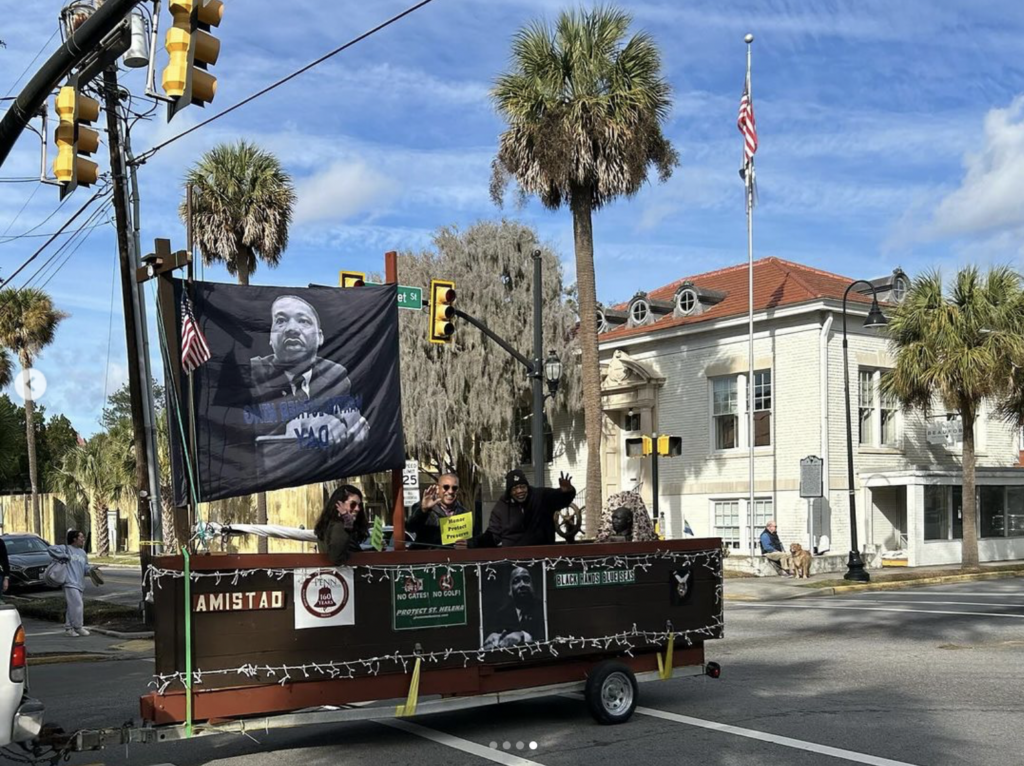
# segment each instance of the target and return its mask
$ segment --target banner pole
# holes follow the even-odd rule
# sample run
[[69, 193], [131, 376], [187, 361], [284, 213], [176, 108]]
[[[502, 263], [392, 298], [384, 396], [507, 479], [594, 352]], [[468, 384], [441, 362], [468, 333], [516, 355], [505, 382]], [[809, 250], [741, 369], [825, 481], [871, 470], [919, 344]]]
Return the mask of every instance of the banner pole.
[[[398, 469], [391, 469], [391, 489], [393, 500], [393, 513], [392, 517], [393, 527], [393, 545], [395, 551], [405, 550], [405, 519], [404, 492], [402, 470]], [[385, 255], [385, 283], [398, 285], [398, 264], [396, 251], [387, 251]]]

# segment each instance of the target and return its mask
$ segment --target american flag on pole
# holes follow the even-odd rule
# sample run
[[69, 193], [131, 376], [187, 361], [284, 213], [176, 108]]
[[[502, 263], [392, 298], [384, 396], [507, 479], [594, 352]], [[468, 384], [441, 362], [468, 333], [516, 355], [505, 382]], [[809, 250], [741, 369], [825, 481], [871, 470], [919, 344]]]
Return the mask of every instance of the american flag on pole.
[[741, 175], [746, 178], [746, 172], [752, 165], [754, 155], [758, 147], [758, 141], [752, 99], [750, 95], [750, 77], [748, 72], [745, 82], [739, 108], [737, 126], [744, 138], [743, 157], [741, 169]]
[[192, 306], [187, 294], [183, 293], [182, 304], [182, 324], [181, 357], [182, 366], [186, 373], [190, 374], [197, 368], [211, 358], [208, 344], [200, 329], [193, 313]]

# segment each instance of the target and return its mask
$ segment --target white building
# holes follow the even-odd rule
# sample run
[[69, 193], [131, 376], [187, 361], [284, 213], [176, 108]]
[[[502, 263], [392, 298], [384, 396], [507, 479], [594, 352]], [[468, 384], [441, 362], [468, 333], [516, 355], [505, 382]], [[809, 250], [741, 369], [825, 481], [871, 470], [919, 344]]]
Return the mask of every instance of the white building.
[[[696, 536], [720, 536], [742, 553], [752, 547], [767, 518], [777, 518], [781, 540], [840, 554], [849, 550], [850, 538], [842, 346], [842, 297], [851, 279], [775, 258], [754, 262], [755, 504], [749, 508], [747, 388], [748, 369], [747, 264], [690, 277], [633, 298], [629, 303], [599, 312], [605, 430], [602, 444], [604, 496], [640, 484], [651, 507], [650, 458], [626, 458], [625, 439], [654, 432], [682, 437], [682, 457], [659, 459], [659, 502], [666, 536], [683, 537], [684, 519]], [[961, 460], [956, 418], [942, 414], [905, 413], [878, 392], [879, 375], [893, 364], [885, 339], [863, 326], [871, 297], [852, 290], [848, 303], [849, 369], [859, 543], [868, 553], [904, 550], [909, 566], [959, 562], [961, 529]], [[1024, 558], [1024, 470], [1019, 468], [1018, 432], [983, 411], [977, 427], [980, 559], [984, 561]], [[550, 483], [565, 469], [580, 480], [585, 476], [586, 449], [580, 423], [555, 418]], [[813, 502], [799, 497], [800, 459], [813, 455], [823, 459], [823, 497]], [[900, 271], [878, 283], [883, 307], [901, 299], [909, 281]]]

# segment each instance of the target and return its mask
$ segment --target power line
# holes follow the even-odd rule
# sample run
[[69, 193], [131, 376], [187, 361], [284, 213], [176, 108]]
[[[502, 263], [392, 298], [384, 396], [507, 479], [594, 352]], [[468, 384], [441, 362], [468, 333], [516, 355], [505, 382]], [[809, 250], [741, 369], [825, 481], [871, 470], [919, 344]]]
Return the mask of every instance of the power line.
[[6, 237], [8, 232], [24, 211], [39, 190], [38, 185], [32, 192], [14, 217], [7, 226], [0, 237]]
[[[17, 240], [30, 235], [50, 220], [67, 202], [70, 197], [67, 195], [49, 215], [41, 221], [21, 234], [6, 237], [7, 232], [10, 228], [10, 225], [0, 237], [0, 244], [5, 244], [9, 242]], [[42, 184], [33, 193], [32, 197], [38, 189]], [[10, 224], [13, 225], [14, 221]]]
[[[86, 242], [97, 227], [92, 226], [85, 229], [86, 233], [70, 251], [64, 259], [51, 273], [41, 285], [37, 288], [43, 291], [56, 274], [60, 272], [68, 262], [81, 247]], [[112, 202], [100, 210], [108, 213]]]
[[373, 35], [432, 2], [434, 0], [422, 0], [366, 32], [356, 37], [312, 62], [217, 114], [155, 146], [135, 158], [135, 164], [142, 164], [160, 150], [180, 139], [226, 115], [284, 84], [336, 55]]
[[[74, 242], [74, 252], [96, 227], [92, 225], [95, 220], [108, 212], [112, 204], [109, 199], [90, 214], [90, 215], [71, 235], [24, 283], [20, 289], [26, 289], [45, 274], [50, 265], [57, 261], [65, 250], [70, 250]], [[64, 266], [61, 263], [53, 273], [60, 270]], [[75, 243], [76, 238], [80, 238], [84, 232], [85, 236]], [[52, 273], [46, 281], [53, 277]]]
[[5, 280], [5, 284], [8, 283], [37, 258], [41, 255], [44, 250], [95, 201], [103, 194], [109, 190], [105, 187], [96, 191], [92, 197], [88, 200], [61, 226], [59, 230], [38, 249], [24, 262]]
[[1, 100], [16, 100], [13, 98], [9, 98], [11, 93], [20, 81], [58, 33], [60, 27], [58, 26], [48, 40], [43, 45], [33, 59], [29, 63], [18, 77], [13, 83]]
[[[7, 242], [13, 241], [17, 239], [34, 238], [39, 238], [53, 236], [53, 233], [40, 233], [36, 234], [24, 234], [9, 238], [5, 239], [0, 239], [0, 244], [4, 244]], [[97, 224], [94, 226], [100, 226], [104, 224]]]

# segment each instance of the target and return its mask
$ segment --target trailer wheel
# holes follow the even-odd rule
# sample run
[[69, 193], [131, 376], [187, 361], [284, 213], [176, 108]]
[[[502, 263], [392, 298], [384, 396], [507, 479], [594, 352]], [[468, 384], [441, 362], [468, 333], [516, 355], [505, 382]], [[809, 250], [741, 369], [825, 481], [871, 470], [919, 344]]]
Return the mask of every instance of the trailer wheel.
[[608, 660], [598, 664], [588, 678], [585, 689], [585, 697], [589, 710], [597, 722], [604, 725], [611, 725], [624, 723], [630, 719], [636, 707], [638, 698], [638, 683], [632, 670], [626, 665], [617, 661]]

